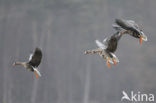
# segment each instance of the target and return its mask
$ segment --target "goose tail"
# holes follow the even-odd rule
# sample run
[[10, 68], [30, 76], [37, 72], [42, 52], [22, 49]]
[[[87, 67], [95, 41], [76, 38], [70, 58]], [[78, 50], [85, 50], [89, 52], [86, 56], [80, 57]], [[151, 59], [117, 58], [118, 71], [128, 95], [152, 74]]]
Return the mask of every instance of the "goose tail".
[[36, 78], [41, 77], [41, 75], [39, 71], [35, 68], [34, 69], [34, 73]]

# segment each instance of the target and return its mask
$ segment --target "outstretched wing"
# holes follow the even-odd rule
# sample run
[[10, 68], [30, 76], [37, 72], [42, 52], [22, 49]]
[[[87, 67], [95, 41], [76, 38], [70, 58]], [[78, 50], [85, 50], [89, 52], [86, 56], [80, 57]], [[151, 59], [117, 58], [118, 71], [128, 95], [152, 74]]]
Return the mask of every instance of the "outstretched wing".
[[134, 23], [136, 22], [132, 20], [130, 20], [117, 19], [116, 18], [115, 23], [121, 27], [122, 28], [126, 30], [128, 30], [132, 31], [132, 34], [131, 35], [137, 38], [141, 38], [139, 37], [142, 36], [142, 39], [145, 41], [147, 41], [147, 37], [142, 31], [139, 27], [138, 24]]
[[119, 26], [120, 25], [113, 24], [112, 26], [116, 31], [120, 31], [124, 29]]
[[99, 48], [104, 49], [108, 48], [105, 46], [107, 45], [105, 45], [98, 40], [95, 40], [95, 42]]
[[29, 64], [33, 66], [34, 67], [38, 67], [40, 63], [42, 58], [42, 54], [41, 49], [37, 48], [36, 48], [34, 53], [33, 54], [32, 56], [31, 54], [29, 60], [30, 58], [29, 63]]
[[126, 30], [130, 30], [135, 32], [139, 34], [138, 27], [138, 26], [134, 21], [130, 20], [116, 19], [115, 18], [115, 23], [121, 27]]
[[136, 28], [137, 29], [139, 29], [138, 23], [137, 25], [136, 22], [132, 20], [127, 20], [127, 23], [132, 26]]

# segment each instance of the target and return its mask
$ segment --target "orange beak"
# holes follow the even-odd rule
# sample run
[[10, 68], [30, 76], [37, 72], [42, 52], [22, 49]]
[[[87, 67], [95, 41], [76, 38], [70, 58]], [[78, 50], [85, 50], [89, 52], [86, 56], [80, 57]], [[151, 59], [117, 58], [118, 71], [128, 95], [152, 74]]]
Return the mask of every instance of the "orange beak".
[[34, 71], [35, 77], [38, 78], [39, 76], [36, 71]]
[[109, 59], [107, 56], [106, 63], [107, 67], [110, 68]]
[[115, 59], [113, 58], [112, 60], [114, 65], [118, 64], [117, 63]]
[[142, 38], [144, 37], [140, 36], [139, 40], [139, 44], [142, 44]]

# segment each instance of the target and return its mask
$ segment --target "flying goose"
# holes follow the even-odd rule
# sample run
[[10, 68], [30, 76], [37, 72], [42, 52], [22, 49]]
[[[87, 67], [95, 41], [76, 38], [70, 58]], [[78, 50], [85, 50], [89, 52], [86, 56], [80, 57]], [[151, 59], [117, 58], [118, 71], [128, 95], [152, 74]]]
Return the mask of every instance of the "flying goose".
[[110, 66], [109, 62], [115, 65], [118, 61], [119, 63], [119, 60], [114, 53], [115, 52], [117, 48], [118, 42], [120, 39], [122, 35], [120, 32], [117, 32], [114, 34], [109, 38], [105, 38], [103, 41], [103, 43], [98, 40], [95, 40], [96, 45], [97, 43], [98, 48], [96, 49], [91, 50], [87, 50], [83, 53], [86, 54], [97, 54], [101, 56], [102, 58], [106, 59], [106, 63], [107, 67], [111, 67]]
[[126, 34], [128, 34], [136, 38], [139, 38], [139, 42], [141, 45], [142, 41], [142, 40], [147, 41], [147, 37], [139, 27], [138, 24], [134, 23], [136, 22], [132, 20], [116, 19], [115, 18], [115, 23], [118, 25], [113, 25], [113, 28], [118, 29], [122, 30], [121, 31], [121, 33]]
[[41, 75], [37, 68], [38, 67], [40, 63], [42, 58], [42, 54], [41, 49], [37, 48], [36, 48], [33, 54], [30, 54], [29, 61], [27, 62], [17, 62], [13, 63], [13, 66], [18, 65], [20, 65], [33, 72], [34, 72], [36, 78], [38, 78], [40, 75], [41, 77]]

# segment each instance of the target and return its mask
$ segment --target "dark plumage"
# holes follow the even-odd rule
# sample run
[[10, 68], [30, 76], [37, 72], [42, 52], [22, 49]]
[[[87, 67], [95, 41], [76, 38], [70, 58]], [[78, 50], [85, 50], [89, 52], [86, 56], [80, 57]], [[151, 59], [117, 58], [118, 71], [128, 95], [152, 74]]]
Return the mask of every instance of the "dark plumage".
[[28, 62], [31, 66], [36, 67], [38, 67], [41, 61], [42, 57], [42, 53], [40, 49], [38, 48], [37, 47], [33, 55], [32, 56], [31, 60]]
[[27, 69], [33, 72], [34, 72], [36, 78], [39, 78], [37, 77], [42, 75], [40, 73], [37, 69], [37, 67], [38, 67], [40, 63], [42, 58], [42, 54], [41, 49], [37, 48], [36, 48], [33, 54], [30, 54], [29, 61], [27, 62], [16, 62], [12, 65], [14, 66], [17, 65], [21, 65]]
[[115, 55], [114, 52], [117, 50], [118, 42], [120, 39], [122, 35], [127, 34], [128, 34], [136, 38], [139, 38], [139, 42], [141, 45], [142, 40], [147, 41], [147, 37], [146, 36], [134, 21], [130, 20], [116, 19], [115, 22], [118, 25], [113, 25], [113, 27], [117, 32], [114, 34], [109, 38], [104, 39], [103, 42], [103, 43], [98, 40], [96, 40], [96, 43], [98, 47], [99, 48], [91, 50], [87, 50], [83, 53], [88, 54], [97, 54], [101, 56], [102, 58], [106, 59], [106, 64], [109, 68], [110, 66], [109, 62], [113, 64], [117, 64], [115, 63], [120, 61], [118, 59]]
[[105, 41], [104, 41], [107, 46], [106, 51], [114, 53], [115, 52], [117, 48], [118, 42], [122, 35], [118, 32], [117, 32], [110, 37], [110, 38]]
[[106, 59], [106, 64], [109, 68], [110, 66], [109, 62], [113, 64], [117, 64], [115, 63], [120, 61], [118, 59], [115, 55], [114, 52], [115, 52], [117, 48], [118, 42], [120, 39], [122, 35], [121, 36], [120, 32], [117, 32], [114, 34], [109, 38], [104, 39], [102, 44], [99, 40], [96, 40], [96, 43], [99, 48], [92, 50], [87, 50], [86, 49], [85, 54], [99, 54], [102, 58]]
[[139, 27], [138, 24], [135, 23], [135, 21], [129, 20], [119, 19], [115, 19], [115, 23], [119, 26], [121, 26], [119, 27], [123, 29], [126, 30], [121, 32], [127, 34], [128, 34], [136, 38], [139, 38], [139, 42], [141, 45], [142, 41], [142, 40], [147, 41], [147, 37], [142, 31]]
[[[139, 38], [139, 36], [137, 36], [140, 34], [141, 34], [139, 28], [138, 30], [138, 26], [134, 21], [130, 20], [116, 19], [115, 18], [115, 23], [121, 27], [126, 30], [131, 30], [129, 31], [133, 32], [132, 35], [137, 38]], [[135, 34], [133, 35], [134, 32]], [[137, 35], [136, 34], [137, 34], [139, 34]]]

